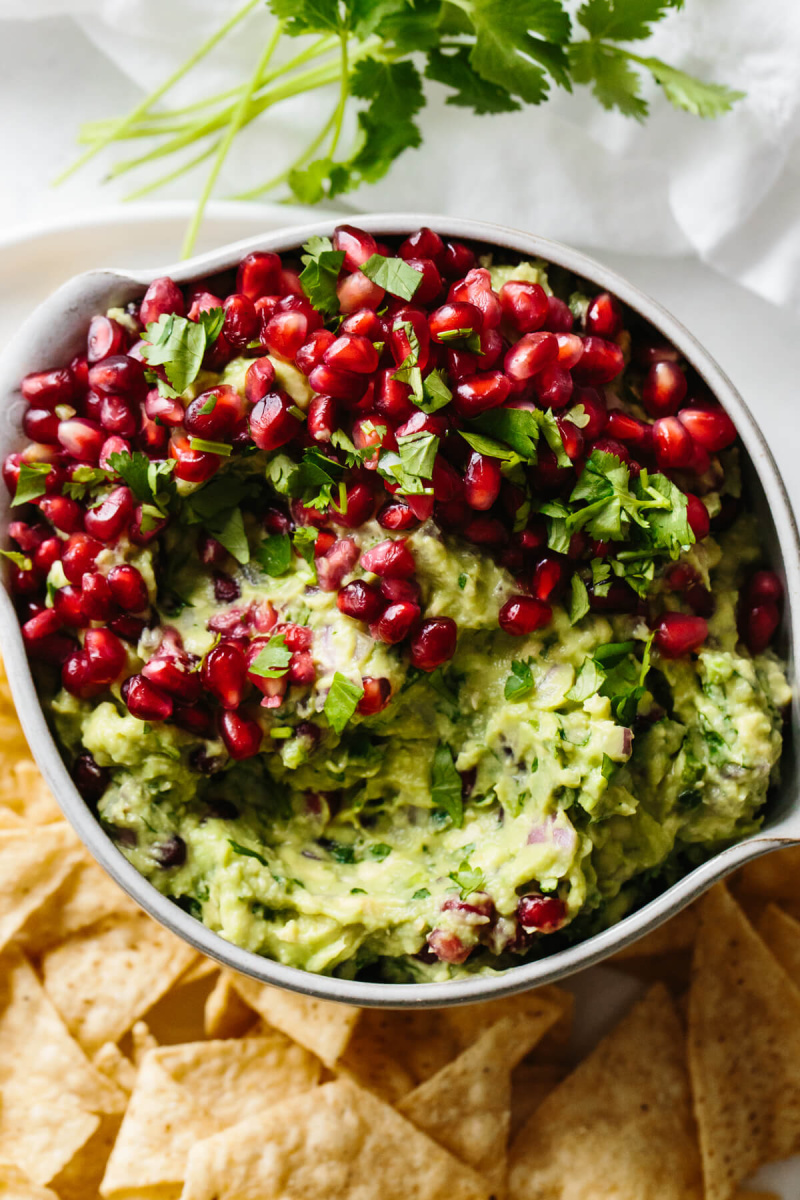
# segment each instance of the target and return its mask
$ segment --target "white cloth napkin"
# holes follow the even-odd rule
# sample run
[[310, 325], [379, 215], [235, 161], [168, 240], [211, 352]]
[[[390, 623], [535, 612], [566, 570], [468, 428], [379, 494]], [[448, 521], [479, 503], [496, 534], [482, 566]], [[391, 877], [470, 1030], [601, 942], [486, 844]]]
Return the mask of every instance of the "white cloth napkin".
[[[422, 113], [423, 147], [402, 157], [385, 180], [344, 199], [355, 209], [417, 209], [490, 219], [593, 248], [657, 254], [696, 253], [714, 267], [775, 302], [800, 310], [800, 69], [800, 3], [796, 0], [686, 0], [685, 8], [670, 15], [658, 27], [646, 50], [705, 78], [713, 78], [748, 92], [732, 114], [710, 122], [674, 111], [654, 87], [645, 87], [653, 112], [646, 125], [601, 110], [584, 88], [571, 96], [559, 91], [546, 106], [513, 114], [479, 117], [444, 103], [445, 90], [428, 84], [428, 108]], [[179, 64], [236, 6], [205, 0], [0, 0], [0, 16], [24, 18], [70, 13], [90, 39], [134, 81], [149, 89]], [[275, 173], [327, 115], [327, 98], [317, 92], [281, 108], [243, 140], [221, 179], [221, 193], [239, 191]], [[270, 13], [259, 9], [175, 95], [181, 103], [245, 78], [272, 24]], [[170, 196], [192, 196], [199, 189], [196, 175], [171, 186]], [[109, 95], [109, 115], [116, 109]]]

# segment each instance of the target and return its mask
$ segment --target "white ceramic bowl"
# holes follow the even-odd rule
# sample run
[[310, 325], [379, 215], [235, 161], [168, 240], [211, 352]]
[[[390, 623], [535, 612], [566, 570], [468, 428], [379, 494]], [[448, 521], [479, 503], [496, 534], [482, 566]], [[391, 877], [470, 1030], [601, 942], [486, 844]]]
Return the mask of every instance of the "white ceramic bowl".
[[[786, 738], [780, 788], [769, 804], [762, 831], [712, 857], [651, 902], [606, 931], [553, 955], [497, 973], [441, 983], [403, 985], [358, 982], [317, 975], [282, 965], [226, 942], [161, 894], [135, 870], [107, 836], [73, 784], [45, 720], [32, 680], [13, 604], [4, 588], [0, 594], [0, 633], [3, 654], [20, 718], [35, 758], [65, 814], [98, 862], [149, 914], [204, 953], [254, 978], [312, 996], [365, 1006], [426, 1007], [475, 1002], [546, 984], [592, 965], [656, 927], [737, 866], [778, 847], [800, 841], [800, 783], [796, 756], [800, 726], [800, 705], [795, 695]], [[745, 476], [761, 523], [766, 558], [784, 577], [787, 597], [779, 645], [788, 660], [791, 680], [800, 647], [800, 540], [786, 492], [771, 454], [747, 406], [718, 365], [681, 323], [624, 278], [570, 247], [529, 234], [486, 223], [420, 214], [384, 214], [357, 218], [359, 225], [380, 236], [406, 235], [425, 224], [450, 237], [492, 244], [525, 258], [542, 257], [615, 294], [679, 349], [733, 418], [749, 457]], [[312, 235], [330, 235], [337, 221], [330, 219], [242, 241], [182, 263], [145, 272], [94, 270], [72, 278], [31, 315], [0, 359], [1, 457], [25, 444], [20, 425], [25, 406], [18, 388], [23, 375], [67, 362], [83, 345], [90, 315], [140, 296], [152, 278], [168, 273], [180, 283], [231, 267], [252, 249], [292, 252]], [[0, 524], [6, 545], [10, 498], [0, 488]]]

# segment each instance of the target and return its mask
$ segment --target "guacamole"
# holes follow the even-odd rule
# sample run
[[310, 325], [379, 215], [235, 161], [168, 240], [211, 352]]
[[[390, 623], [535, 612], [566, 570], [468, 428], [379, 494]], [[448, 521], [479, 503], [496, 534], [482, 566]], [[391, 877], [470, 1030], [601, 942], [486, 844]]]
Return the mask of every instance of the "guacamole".
[[[61, 687], [43, 667], [41, 688], [59, 741], [101, 823], [131, 862], [156, 887], [227, 940], [291, 966], [344, 976], [420, 982], [505, 968], [585, 937], [618, 920], [705, 858], [757, 828], [781, 758], [782, 713], [791, 696], [781, 663], [769, 646], [780, 602], [778, 577], [762, 569], [757, 525], [742, 500], [734, 429], [721, 409], [702, 399], [668, 407], [687, 380], [675, 354], [642, 362], [617, 302], [532, 263], [475, 268], [430, 306], [431, 356], [419, 313], [399, 305], [380, 319], [368, 305], [338, 327], [319, 255], [345, 252], [318, 248], [314, 279], [302, 286], [326, 315], [290, 354], [286, 340], [306, 310], [291, 291], [284, 309], [271, 297], [259, 341], [237, 353], [223, 308], [145, 320], [145, 309], [107, 314], [120, 329], [144, 329], [141, 356], [152, 364], [144, 430], [155, 445], [169, 426], [168, 452], [98, 451], [101, 465], [79, 466], [64, 493], [86, 507], [85, 532], [58, 531], [64, 550], [46, 566], [46, 598], [23, 628], [33, 654], [40, 626], [49, 654], [63, 662]], [[125, 491], [140, 507], [104, 537]], [[190, 380], [186, 368], [193, 325], [205, 340]], [[371, 336], [382, 318], [387, 341]]]

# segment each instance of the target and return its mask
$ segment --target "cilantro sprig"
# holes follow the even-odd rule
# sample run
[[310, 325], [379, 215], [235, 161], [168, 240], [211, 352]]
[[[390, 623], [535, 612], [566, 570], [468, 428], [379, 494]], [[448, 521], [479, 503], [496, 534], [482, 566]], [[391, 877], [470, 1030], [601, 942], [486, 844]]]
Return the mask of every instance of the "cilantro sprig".
[[[110, 144], [146, 136], [153, 140], [146, 154], [130, 156], [111, 168], [110, 178], [165, 160], [166, 171], [145, 184], [149, 192], [205, 161], [209, 164], [208, 176], [183, 247], [186, 254], [192, 251], [204, 211], [235, 137], [254, 120], [270, 121], [274, 107], [304, 95], [320, 96], [319, 127], [291, 161], [272, 168], [269, 179], [239, 196], [254, 200], [279, 189], [304, 204], [330, 200], [383, 177], [398, 158], [423, 142], [418, 117], [425, 104], [423, 76], [444, 93], [446, 103], [479, 114], [505, 113], [545, 102], [555, 88], [589, 87], [600, 105], [642, 121], [650, 111], [640, 86], [648, 75], [674, 107], [706, 119], [726, 113], [743, 94], [720, 84], [704, 82], [643, 51], [655, 24], [683, 7], [684, 0], [587, 0], [577, 9], [566, 0], [456, 0], [267, 0], [276, 23], [238, 87], [201, 100], [191, 110], [157, 107], [165, 95], [192, 70], [203, 69], [205, 58], [257, 8], [257, 0], [247, 0], [190, 56], [185, 65], [124, 117], [90, 122], [81, 127], [81, 142], [87, 147], [62, 179]], [[333, 272], [339, 273], [330, 247], [317, 246], [308, 252], [303, 288], [326, 315], [338, 313]], [[385, 262], [372, 268], [388, 290], [403, 297], [411, 284], [395, 281], [403, 269]], [[330, 84], [338, 94], [332, 111], [324, 107]], [[196, 143], [201, 153], [184, 153]], [[305, 39], [295, 49], [292, 38]], [[251, 41], [259, 41], [255, 24]]]
[[197, 322], [173, 313], [161, 315], [157, 322], [151, 322], [146, 329], [147, 342], [142, 349], [142, 356], [150, 367], [162, 366], [166, 375], [167, 383], [152, 370], [145, 373], [152, 382], [156, 382], [160, 394], [172, 398], [180, 396], [198, 376], [206, 351], [216, 340], [222, 329], [224, 313], [221, 307], [200, 313]]

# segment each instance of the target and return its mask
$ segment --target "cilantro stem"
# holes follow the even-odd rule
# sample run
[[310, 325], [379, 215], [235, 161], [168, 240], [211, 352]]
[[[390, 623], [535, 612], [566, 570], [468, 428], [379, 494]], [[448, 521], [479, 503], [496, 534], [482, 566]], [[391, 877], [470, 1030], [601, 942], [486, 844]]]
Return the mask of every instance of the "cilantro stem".
[[142, 116], [167, 92], [218, 45], [235, 26], [259, 6], [261, 0], [249, 0], [236, 12], [191, 55], [182, 66], [145, 98], [126, 116], [115, 121], [109, 131], [82, 154], [54, 180], [54, 187], [63, 182], [104, 148], [119, 137]]
[[324, 126], [316, 136], [301, 153], [286, 169], [263, 184], [244, 192], [235, 194], [231, 199], [242, 200], [252, 200], [266, 194], [287, 180], [292, 172], [302, 166], [317, 150], [328, 135], [335, 121], [338, 110], [338, 102]]
[[339, 102], [335, 114], [334, 128], [329, 151], [329, 157], [333, 159], [341, 134], [346, 104], [350, 90], [350, 79], [348, 59], [348, 39], [346, 31], [343, 31], [340, 41], [341, 45], [340, 59], [341, 63], [341, 85]]
[[182, 247], [182, 257], [189, 257], [195, 244], [207, 205], [217, 179], [233, 142], [244, 122], [250, 108], [254, 92], [262, 75], [273, 55], [283, 32], [284, 24], [280, 22], [276, 26], [262, 53], [252, 77], [249, 88], [245, 90], [233, 114], [227, 130], [222, 139], [215, 159], [201, 194]]

